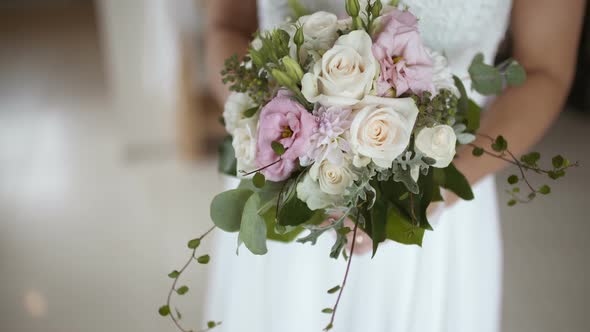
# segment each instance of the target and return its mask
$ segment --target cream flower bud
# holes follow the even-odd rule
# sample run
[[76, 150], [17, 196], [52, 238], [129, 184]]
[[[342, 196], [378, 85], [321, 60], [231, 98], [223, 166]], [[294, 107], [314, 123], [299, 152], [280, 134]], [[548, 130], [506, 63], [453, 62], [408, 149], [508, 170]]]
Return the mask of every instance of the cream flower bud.
[[416, 137], [415, 144], [416, 149], [425, 155], [435, 160], [437, 162], [432, 167], [441, 168], [445, 168], [451, 163], [456, 152], [456, 135], [454, 129], [447, 125], [438, 125], [431, 128], [423, 128]]

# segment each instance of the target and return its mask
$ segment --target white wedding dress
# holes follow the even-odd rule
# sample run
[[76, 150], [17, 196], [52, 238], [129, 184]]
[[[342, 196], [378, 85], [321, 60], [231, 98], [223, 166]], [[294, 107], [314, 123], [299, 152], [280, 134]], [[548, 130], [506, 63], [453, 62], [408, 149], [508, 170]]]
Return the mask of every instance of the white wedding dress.
[[[353, 257], [350, 275], [338, 311], [333, 332], [494, 332], [499, 330], [501, 287], [501, 245], [494, 178], [488, 177], [475, 186], [475, 201], [460, 202], [440, 215], [433, 232], [427, 232], [422, 248], [389, 242], [381, 245], [374, 260], [367, 255]], [[327, 294], [326, 290], [341, 283], [346, 261], [327, 257], [334, 238], [326, 235], [314, 246], [298, 244], [269, 243], [269, 253], [264, 256], [254, 256], [244, 247], [236, 256], [237, 234], [216, 232], [209, 284], [206, 318], [224, 321], [218, 330], [228, 332], [303, 332], [320, 331], [328, 323], [329, 315], [321, 313], [321, 309], [332, 306], [337, 296]], [[463, 78], [474, 53], [483, 52], [488, 61], [492, 60], [507, 28], [512, 0], [405, 0], [411, 11], [418, 16], [423, 39], [427, 46], [446, 54], [455, 75]], [[259, 21], [262, 28], [268, 28], [280, 23], [289, 13], [287, 0], [258, 0]], [[300, 1], [312, 10], [329, 10], [341, 16], [344, 12], [344, 0]]]

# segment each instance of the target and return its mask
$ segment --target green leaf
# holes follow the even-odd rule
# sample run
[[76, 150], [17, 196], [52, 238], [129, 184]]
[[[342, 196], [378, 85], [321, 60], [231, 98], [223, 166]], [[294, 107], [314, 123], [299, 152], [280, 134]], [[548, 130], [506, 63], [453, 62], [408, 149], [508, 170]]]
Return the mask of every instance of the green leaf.
[[467, 123], [467, 130], [473, 133], [477, 131], [480, 127], [481, 107], [476, 103], [473, 100], [469, 99], [468, 102], [468, 106], [467, 111], [465, 114], [466, 119]]
[[276, 154], [280, 156], [284, 154], [286, 150], [285, 148], [280, 142], [276, 141], [272, 141], [271, 144], [271, 146], [273, 150]]
[[237, 176], [237, 161], [235, 157], [235, 152], [232, 143], [233, 137], [228, 135], [224, 139], [220, 145], [218, 149], [219, 157], [218, 169], [220, 173], [232, 176]]
[[207, 327], [210, 329], [215, 328], [218, 324], [214, 321], [208, 321], [207, 323]]
[[556, 180], [566, 175], [564, 170], [559, 170], [557, 171], [550, 171], [549, 170], [548, 175], [551, 179]]
[[342, 286], [338, 285], [331, 288], [326, 292], [329, 294], [333, 294], [337, 292], [342, 288], [340, 287]]
[[241, 226], [239, 235], [245, 246], [255, 255], [263, 255], [267, 253], [266, 239], [267, 235], [267, 228], [264, 219], [258, 214], [258, 210], [260, 207], [260, 197], [257, 193], [253, 193], [247, 201], [243, 209]]
[[335, 311], [331, 308], [324, 308], [322, 311], [322, 313], [330, 314], [334, 312]]
[[179, 295], [183, 295], [186, 294], [189, 290], [190, 289], [186, 286], [181, 286], [181, 287], [176, 290], [176, 291]]
[[401, 215], [397, 209], [393, 208], [389, 210], [389, 215], [387, 220], [386, 231], [387, 238], [402, 244], [421, 246], [425, 230], [424, 229], [414, 225], [406, 218]]
[[510, 206], [513, 206], [517, 204], [517, 201], [513, 199], [511, 200], [507, 203], [509, 207]]
[[168, 305], [163, 305], [165, 306], [161, 306], [158, 311], [160, 315], [164, 317], [169, 315], [170, 313], [170, 309]]
[[246, 118], [250, 118], [252, 117], [258, 112], [259, 108], [260, 107], [257, 106], [250, 108], [243, 112], [243, 116]]
[[365, 232], [371, 237], [373, 244], [373, 251], [372, 256], [374, 257], [377, 251], [378, 247], [380, 243], [386, 241], [386, 227], [388, 215], [388, 206], [387, 202], [379, 197], [381, 193], [378, 193], [378, 196], [373, 206], [370, 210], [364, 210], [363, 215], [365, 219]]
[[526, 164], [530, 166], [535, 166], [540, 159], [541, 156], [539, 152], [532, 152], [521, 156], [521, 161]]
[[178, 320], [181, 320], [183, 316], [182, 316], [181, 312], [177, 309], [175, 307], [175, 310]]
[[524, 68], [517, 62], [513, 60], [508, 66], [506, 70], [506, 81], [509, 86], [519, 86], [523, 84], [526, 80], [526, 72]]
[[558, 155], [552, 158], [552, 164], [554, 168], [561, 168], [565, 166], [565, 160], [563, 156], [559, 155]]
[[211, 204], [210, 213], [211, 218], [215, 225], [226, 232], [235, 232], [240, 230], [240, 224], [242, 217], [243, 210], [247, 200], [252, 196], [253, 191], [246, 189], [234, 189], [219, 194], [214, 198]]
[[[266, 212], [263, 216], [267, 227], [267, 239], [275, 241], [284, 242], [292, 242], [304, 231], [304, 227], [294, 227], [278, 225], [276, 222], [276, 216], [275, 218], [276, 209], [272, 208]], [[286, 229], [285, 232], [280, 233], [275, 230], [276, 226], [283, 227]], [[320, 211], [315, 214], [321, 215]]]
[[498, 152], [502, 152], [508, 149], [508, 143], [502, 135], [499, 135], [494, 141], [491, 146], [494, 151]]
[[468, 110], [469, 106], [469, 99], [464, 85], [462, 81], [459, 77], [455, 76], [453, 76], [454, 81], [455, 85], [459, 91], [460, 95], [460, 97], [458, 101], [458, 105], [457, 105], [459, 113], [466, 114]]
[[457, 170], [452, 162], [447, 168], [442, 169], [438, 168], [434, 168], [434, 176], [437, 180], [440, 186], [446, 189], [451, 191], [461, 198], [465, 200], [472, 200], [474, 197], [471, 187], [469, 183], [462, 173]]
[[315, 213], [309, 209], [306, 203], [297, 198], [296, 189], [298, 178], [289, 181], [282, 195], [282, 198], [279, 204], [277, 220], [278, 224], [285, 226], [298, 226], [310, 220]]
[[483, 95], [497, 95], [502, 92], [503, 84], [502, 76], [499, 70], [493, 66], [484, 63], [484, 57], [482, 53], [478, 53], [474, 58], [468, 70], [472, 83], [472, 87], [478, 92]]
[[538, 192], [544, 195], [547, 195], [551, 193], [551, 189], [548, 185], [544, 185], [540, 188], [539, 188]]
[[254, 175], [252, 181], [255, 187], [260, 188], [264, 187], [265, 183], [266, 180], [264, 175], [262, 173], [258, 172]]
[[173, 271], [168, 274], [168, 278], [169, 277], [173, 279], [175, 279], [181, 274], [176, 270]]
[[292, 19], [296, 20], [303, 16], [308, 15], [309, 11], [303, 6], [299, 0], [288, 0], [288, 4], [294, 17]]
[[195, 238], [195, 239], [190, 240], [187, 245], [188, 248], [191, 249], [197, 249], [195, 248], [199, 247], [200, 243], [201, 242], [199, 238]]
[[480, 147], [474, 147], [472, 153], [474, 156], [478, 157], [483, 155], [484, 151], [484, 149]]
[[517, 175], [512, 175], [508, 177], [507, 182], [512, 185], [518, 183], [519, 179]]
[[201, 264], [208, 264], [210, 260], [210, 256], [208, 255], [202, 255], [197, 258], [197, 262]]

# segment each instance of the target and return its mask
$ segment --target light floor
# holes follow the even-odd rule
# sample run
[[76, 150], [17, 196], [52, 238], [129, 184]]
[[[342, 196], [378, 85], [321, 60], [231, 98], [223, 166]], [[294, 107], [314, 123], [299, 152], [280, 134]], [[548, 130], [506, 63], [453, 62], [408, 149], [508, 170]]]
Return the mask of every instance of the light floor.
[[[194, 234], [201, 232], [208, 225], [208, 201], [222, 187], [213, 161], [189, 164], [163, 158], [141, 162], [128, 160], [117, 134], [113, 115], [106, 101], [100, 56], [90, 11], [83, 8], [67, 15], [67, 25], [60, 15], [19, 14], [8, 10], [0, 11], [0, 331], [14, 332], [173, 331], [169, 322], [158, 317], [155, 310], [162, 303], [169, 284], [166, 272], [180, 265], [187, 253], [183, 245]], [[576, 157], [586, 165], [554, 188], [555, 195], [529, 206], [502, 209], [505, 263], [503, 326], [506, 332], [588, 331], [590, 300], [589, 271], [590, 243], [590, 220], [587, 216], [589, 177], [585, 175], [590, 164], [589, 134], [590, 118], [566, 112], [538, 148], [550, 154], [559, 151]], [[190, 273], [191, 296], [181, 303], [190, 326], [198, 326], [204, 269]]]

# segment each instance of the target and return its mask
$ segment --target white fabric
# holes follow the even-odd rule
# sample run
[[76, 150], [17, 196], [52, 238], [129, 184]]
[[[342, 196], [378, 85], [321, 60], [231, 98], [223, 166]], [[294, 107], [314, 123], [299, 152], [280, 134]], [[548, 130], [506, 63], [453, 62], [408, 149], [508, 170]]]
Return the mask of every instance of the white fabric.
[[[476, 199], [470, 202], [460, 202], [442, 213], [434, 232], [426, 232], [423, 248], [390, 242], [381, 246], [375, 258], [371, 260], [370, 255], [353, 257], [351, 273], [341, 301], [333, 332], [474, 332], [498, 332], [501, 291], [501, 247], [495, 187], [493, 177], [488, 177], [474, 187]], [[236, 257], [237, 234], [215, 233], [216, 248], [213, 252], [206, 318], [224, 321], [219, 331], [268, 332], [298, 332], [319, 331], [327, 324], [329, 316], [319, 311], [334, 304], [335, 295], [327, 295], [326, 290], [340, 283], [345, 269], [345, 261], [329, 259], [328, 254], [334, 238], [325, 235], [316, 246], [296, 244], [269, 243], [269, 253], [265, 256], [253, 256], [244, 247]], [[423, 37], [427, 45], [446, 54], [456, 75], [464, 75], [473, 55], [481, 50], [488, 59], [492, 59], [506, 28], [511, 6], [511, 0], [415, 0], [405, 2], [419, 18]], [[284, 0], [259, 0], [260, 23], [264, 29], [281, 22], [289, 12]], [[313, 10], [326, 9], [342, 14], [344, 0], [301, 1]]]

